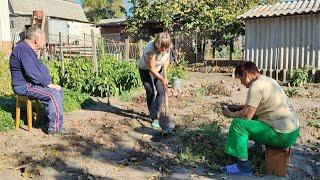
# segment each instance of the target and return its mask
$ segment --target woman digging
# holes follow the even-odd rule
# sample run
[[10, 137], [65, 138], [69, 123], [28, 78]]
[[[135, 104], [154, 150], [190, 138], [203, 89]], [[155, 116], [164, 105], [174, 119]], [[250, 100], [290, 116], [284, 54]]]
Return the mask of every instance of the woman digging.
[[[164, 69], [169, 63], [170, 51], [169, 51], [172, 46], [170, 35], [166, 32], [162, 32], [157, 35], [155, 40], [147, 44], [145, 48], [143, 49], [143, 53], [138, 63], [139, 72], [144, 87], [146, 91], [147, 100], [147, 104], [150, 115], [152, 122], [152, 127], [155, 129], [160, 129], [160, 122], [159, 124], [160, 114], [164, 99], [165, 91], [167, 90], [168, 82], [163, 73]], [[171, 132], [173, 128], [168, 126], [163, 131], [165, 132]]]

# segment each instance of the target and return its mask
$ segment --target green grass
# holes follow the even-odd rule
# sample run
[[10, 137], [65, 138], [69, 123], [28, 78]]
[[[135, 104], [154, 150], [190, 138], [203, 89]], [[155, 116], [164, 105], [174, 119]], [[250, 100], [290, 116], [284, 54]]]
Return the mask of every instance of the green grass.
[[[237, 159], [226, 154], [224, 150], [226, 141], [226, 135], [221, 134], [221, 129], [217, 122], [213, 122], [209, 124], [204, 124], [200, 125], [198, 129], [188, 131], [181, 134], [182, 140], [184, 148], [180, 154], [179, 159], [182, 163], [193, 166], [199, 166], [213, 170], [218, 170], [219, 167], [234, 163], [238, 160]], [[261, 147], [255, 147], [249, 149], [249, 161], [254, 172], [261, 174], [263, 170], [264, 154]]]
[[291, 98], [292, 97], [298, 96], [299, 94], [297, 89], [295, 88], [289, 88], [285, 90], [285, 94], [289, 97]]
[[122, 91], [119, 96], [119, 100], [123, 102], [131, 102], [135, 96], [136, 95], [142, 92], [143, 88], [144, 87], [139, 87], [135, 88], [131, 90], [126, 91]]
[[4, 96], [13, 94], [11, 86], [11, 77], [9, 67], [9, 63], [7, 59], [2, 59], [0, 54], [0, 96], [2, 95]]
[[198, 129], [185, 132], [181, 135], [183, 141], [184, 149], [180, 154], [179, 158], [181, 162], [194, 166], [203, 166], [210, 169], [217, 170], [221, 166], [229, 163], [234, 162], [234, 158], [231, 157], [224, 153], [224, 148], [226, 140], [226, 137], [221, 134], [221, 130], [217, 123], [215, 122], [209, 124], [202, 124]]
[[14, 122], [13, 113], [15, 110], [15, 98], [12, 96], [0, 96], [0, 131], [6, 131], [10, 130], [14, 128]]
[[132, 97], [132, 92], [128, 91], [125, 91], [121, 92], [121, 93], [119, 97], [120, 101], [124, 102], [128, 102], [132, 101], [133, 95]]
[[12, 114], [9, 112], [3, 111], [5, 110], [0, 110], [0, 131], [6, 131], [10, 130], [14, 128], [14, 119], [12, 118]]
[[89, 94], [85, 93], [82, 93], [66, 89], [64, 89], [63, 106], [64, 112], [66, 113], [71, 112], [78, 109], [94, 104], [93, 100], [91, 99]]
[[320, 129], [320, 108], [315, 108], [311, 110], [310, 113], [310, 117], [309, 115], [307, 125], [311, 127], [313, 127], [317, 129]]
[[201, 100], [202, 97], [206, 95], [208, 91], [206, 87], [200, 86], [202, 87], [200, 87], [196, 89], [195, 90], [195, 96], [197, 100]]

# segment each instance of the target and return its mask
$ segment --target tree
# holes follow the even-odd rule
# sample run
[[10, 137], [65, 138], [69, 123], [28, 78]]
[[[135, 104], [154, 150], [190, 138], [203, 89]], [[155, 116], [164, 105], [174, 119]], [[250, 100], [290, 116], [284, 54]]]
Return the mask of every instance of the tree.
[[125, 16], [125, 9], [123, 6], [123, 0], [83, 0], [83, 5], [87, 10], [86, 14], [90, 21], [95, 23], [100, 22], [98, 21], [102, 19], [115, 18], [120, 18]]
[[231, 44], [234, 38], [244, 33], [244, 25], [242, 20], [235, 18], [239, 15], [243, 13], [253, 6], [259, 4], [272, 3], [277, 1], [273, 0], [156, 0], [158, 1], [150, 0], [130, 0], [133, 5], [131, 9], [132, 16], [129, 16], [126, 26], [126, 31], [129, 33], [137, 33], [140, 27], [148, 20], [156, 20], [163, 24], [164, 27], [171, 30], [175, 24], [179, 24], [181, 26], [181, 30], [186, 31], [195, 30], [200, 31], [209, 29], [213, 31], [209, 38], [215, 42], [223, 42], [223, 44]]

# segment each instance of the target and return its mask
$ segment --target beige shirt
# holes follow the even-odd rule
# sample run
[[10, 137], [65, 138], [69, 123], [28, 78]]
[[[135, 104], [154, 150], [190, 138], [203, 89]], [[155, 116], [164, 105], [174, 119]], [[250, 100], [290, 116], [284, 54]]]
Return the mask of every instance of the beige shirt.
[[245, 105], [249, 105], [257, 108], [255, 113], [258, 117], [258, 119], [264, 122], [274, 128], [278, 132], [287, 133], [291, 132], [295, 130], [299, 127], [299, 122], [296, 116], [289, 103], [288, 99], [283, 90], [280, 86], [274, 79], [267, 77], [263, 75], [260, 75], [259, 78], [252, 83], [249, 88]]
[[151, 53], [154, 54], [155, 58], [155, 64], [157, 71], [160, 71], [165, 62], [169, 59], [170, 52], [160, 53], [156, 53], [156, 50], [153, 41], [147, 44], [143, 51], [143, 54], [140, 59], [138, 63], [138, 67], [141, 69], [145, 70], [149, 70], [148, 64], [147, 63], [148, 59], [147, 58], [147, 54]]

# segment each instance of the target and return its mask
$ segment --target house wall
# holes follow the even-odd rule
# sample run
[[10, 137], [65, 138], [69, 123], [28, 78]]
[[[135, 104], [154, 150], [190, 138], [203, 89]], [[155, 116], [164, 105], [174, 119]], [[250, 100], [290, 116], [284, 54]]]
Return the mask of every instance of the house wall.
[[48, 37], [48, 42], [51, 44], [59, 44], [59, 33], [61, 32], [62, 41], [65, 42], [69, 41], [68, 40], [69, 30], [68, 25], [66, 20], [52, 19], [48, 19], [47, 29], [48, 29], [47, 35]]
[[320, 34], [319, 36], [320, 28], [320, 14], [309, 14], [307, 15], [300, 15], [252, 19], [246, 20], [245, 56], [245, 59], [255, 62], [259, 69], [269, 69], [284, 70], [296, 68], [300, 68], [306, 66], [312, 66], [320, 70]]
[[6, 1], [1, 0], [3, 1], [0, 1], [0, 51], [2, 51], [6, 53], [7, 54], [9, 54], [11, 50], [11, 41], [10, 28], [9, 11], [8, 5], [8, 1], [4, 0]]
[[10, 16], [11, 30], [11, 40], [14, 44], [18, 42], [24, 38], [24, 33], [26, 29], [26, 26], [30, 26], [31, 24], [31, 16]]
[[113, 27], [107, 26], [102, 26], [101, 29], [101, 36], [107, 41], [105, 42], [113, 41], [117, 41], [124, 42], [126, 38], [126, 35], [123, 33], [121, 32], [123, 31], [125, 27], [123, 26], [117, 26]]
[[48, 19], [48, 28], [47, 26], [48, 32], [48, 37], [49, 43], [58, 44], [59, 42], [59, 32], [61, 32], [63, 42], [68, 43], [84, 44], [84, 40], [87, 44], [91, 44], [91, 30], [93, 29], [96, 34], [96, 35], [100, 35], [100, 30], [99, 28], [95, 28], [92, 24], [73, 21], [62, 20], [58, 19]]
[[[125, 28], [125, 26], [123, 25], [102, 25], [101, 28], [101, 36], [104, 37], [107, 42], [111, 40], [112, 41], [119, 41], [124, 42], [128, 37], [128, 35], [124, 32]], [[151, 37], [152, 36], [153, 36], [157, 33], [162, 32], [164, 29], [164, 27], [158, 23], [145, 23], [140, 29], [138, 34], [129, 37], [131, 43], [132, 42], [136, 42], [140, 40], [141, 39], [147, 41], [149, 41]]]

